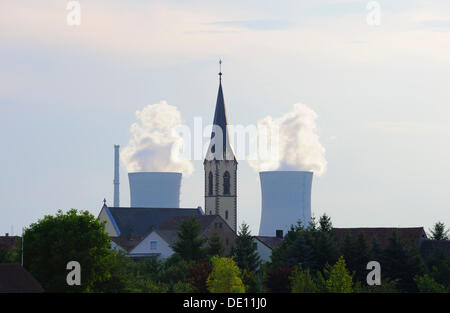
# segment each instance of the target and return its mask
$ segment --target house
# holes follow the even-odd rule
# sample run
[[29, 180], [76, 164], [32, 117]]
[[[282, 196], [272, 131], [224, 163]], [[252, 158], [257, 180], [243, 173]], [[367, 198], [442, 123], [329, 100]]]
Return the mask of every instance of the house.
[[[162, 259], [166, 259], [171, 256], [174, 252], [171, 247], [178, 239], [178, 233], [180, 225], [190, 216], [170, 216], [165, 219], [157, 228], [150, 232], [141, 240], [131, 237], [129, 237], [127, 242], [125, 237], [117, 241], [117, 237], [112, 239], [116, 244], [126, 251], [129, 256], [134, 258], [145, 257], [158, 257]], [[231, 250], [235, 243], [236, 234], [230, 226], [225, 222], [221, 216], [217, 215], [198, 215], [194, 217], [201, 228], [200, 237], [208, 239], [216, 232], [222, 240], [226, 255], [230, 254]], [[132, 249], [128, 247], [133, 246]]]
[[419, 248], [421, 244], [424, 240], [427, 240], [427, 236], [423, 228], [424, 227], [415, 227], [411, 228], [332, 228], [339, 243], [342, 241], [347, 233], [353, 237], [357, 237], [361, 232], [370, 244], [374, 238], [376, 239], [382, 248], [386, 247], [393, 232], [396, 231], [403, 240], [410, 246], [414, 246]]
[[100, 211], [98, 219], [102, 222], [106, 222], [105, 229], [107, 233], [110, 237], [123, 237], [128, 238], [129, 236], [136, 237], [143, 237], [149, 234], [153, 230], [157, 228], [168, 216], [198, 216], [203, 214], [201, 207], [193, 209], [183, 208], [142, 208], [120, 207], [109, 207], [104, 205]]
[[18, 236], [9, 236], [8, 232], [7, 234], [6, 232], [5, 236], [0, 236], [0, 250], [4, 250], [11, 251], [18, 249], [20, 245], [20, 237]]
[[283, 238], [283, 231], [281, 230], [277, 230], [276, 232], [276, 236], [255, 236], [253, 237], [255, 244], [256, 242], [257, 251], [260, 257], [261, 263], [265, 263], [271, 261], [272, 250], [275, 248], [282, 242]]
[[44, 292], [44, 290], [38, 281], [27, 271], [19, 264], [11, 263], [6, 264], [0, 264], [0, 293], [40, 293]]

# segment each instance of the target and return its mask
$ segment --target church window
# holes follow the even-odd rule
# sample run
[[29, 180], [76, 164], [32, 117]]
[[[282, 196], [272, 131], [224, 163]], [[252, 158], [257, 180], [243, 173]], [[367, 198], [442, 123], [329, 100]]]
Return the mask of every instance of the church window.
[[224, 193], [225, 195], [229, 195], [230, 193], [230, 175], [228, 171], [227, 170], [224, 174], [223, 179], [224, 189]]
[[209, 172], [208, 183], [208, 194], [210, 197], [213, 193], [213, 176], [212, 172]]
[[229, 213], [227, 212], [229, 211], [225, 211], [225, 219], [228, 220]]

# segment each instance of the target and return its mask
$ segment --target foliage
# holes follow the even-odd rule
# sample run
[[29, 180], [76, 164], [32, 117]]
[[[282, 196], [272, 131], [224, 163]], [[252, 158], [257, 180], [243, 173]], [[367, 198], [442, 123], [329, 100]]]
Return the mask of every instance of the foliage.
[[[99, 223], [96, 218], [87, 211], [79, 211], [73, 209], [64, 214], [61, 210], [54, 216], [47, 215], [36, 223], [32, 224], [24, 233], [24, 267], [42, 284], [44, 289], [49, 292], [81, 292], [92, 291], [95, 284], [110, 278], [110, 271], [114, 264], [115, 255], [110, 249], [110, 240], [104, 229], [104, 223]], [[69, 261], [78, 261], [81, 266], [81, 286], [68, 286], [66, 282], [67, 271], [66, 266]]]
[[186, 282], [185, 282], [180, 281], [176, 283], [173, 288], [174, 293], [189, 293], [193, 292], [193, 290], [190, 284]]
[[432, 277], [427, 274], [425, 274], [422, 276], [415, 275], [414, 280], [416, 282], [418, 289], [420, 292], [429, 293], [445, 293], [449, 291], [442, 285], [435, 281]]
[[366, 268], [367, 264], [370, 260], [370, 251], [369, 246], [366, 241], [364, 234], [362, 232], [355, 238], [351, 236], [348, 231], [344, 237], [341, 247], [341, 252], [345, 259], [348, 267], [354, 274], [355, 279], [358, 281], [365, 281], [366, 277]]
[[196, 261], [202, 259], [206, 254], [205, 248], [202, 247], [206, 241], [206, 239], [200, 237], [201, 227], [196, 221], [195, 217], [190, 217], [182, 222], [178, 230], [178, 240], [172, 247], [175, 253], [176, 253], [183, 259], [187, 261]]
[[352, 288], [353, 284], [352, 277], [348, 270], [347, 271], [345, 260], [343, 256], [341, 256], [335, 265], [330, 269], [328, 277], [326, 281], [326, 287], [329, 292], [338, 293], [348, 293], [352, 292]]
[[444, 286], [450, 291], [450, 254], [446, 251], [442, 249], [438, 249], [426, 260], [426, 264], [429, 270], [429, 273], [435, 281]]
[[261, 263], [259, 255], [257, 251], [257, 246], [252, 237], [247, 224], [243, 223], [241, 226], [235, 241], [235, 247], [232, 253], [236, 262], [238, 266], [241, 270], [245, 270], [250, 273], [255, 273], [259, 268]]
[[221, 239], [217, 231], [214, 231], [210, 238], [208, 242], [207, 252], [208, 256], [212, 257], [213, 256], [223, 256], [224, 252], [224, 247]]
[[289, 277], [291, 276], [295, 266], [267, 266], [265, 271], [264, 282], [265, 287], [268, 292], [277, 293], [287, 293], [291, 291], [290, 285], [290, 281]]
[[240, 277], [240, 272], [239, 268], [233, 260], [232, 258], [219, 257], [215, 256], [211, 259], [213, 266], [212, 271], [207, 280], [207, 285], [210, 292], [215, 293], [244, 293], [245, 289], [244, 285]]
[[207, 293], [208, 291], [207, 284], [206, 284], [208, 277], [211, 273], [212, 269], [209, 263], [205, 261], [201, 261], [191, 263], [188, 268], [188, 275], [187, 280], [191, 287], [192, 292], [201, 293]]
[[397, 286], [400, 291], [413, 292], [417, 292], [417, 287], [413, 279], [414, 275], [421, 275], [424, 271], [424, 264], [417, 250], [411, 247], [408, 247], [396, 231], [394, 231], [389, 239], [388, 244], [384, 250], [383, 256], [381, 261], [384, 277], [388, 277], [392, 279], [398, 279], [398, 283]]
[[431, 235], [431, 239], [436, 240], [449, 240], [449, 230], [446, 230], [444, 223], [440, 222], [437, 222], [433, 227], [433, 229], [430, 229]]
[[9, 249], [4, 248], [0, 248], [0, 263], [20, 263], [20, 254], [18, 249], [11, 250]]
[[310, 273], [310, 272], [309, 268], [303, 269], [302, 270], [301, 266], [297, 266], [293, 272], [291, 278], [290, 276], [291, 288], [292, 293], [314, 293], [318, 291], [318, 289]]

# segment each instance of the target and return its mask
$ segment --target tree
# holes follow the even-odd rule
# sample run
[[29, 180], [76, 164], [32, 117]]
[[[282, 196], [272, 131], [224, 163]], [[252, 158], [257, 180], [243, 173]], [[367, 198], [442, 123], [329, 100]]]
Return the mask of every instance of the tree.
[[277, 293], [288, 293], [291, 289], [289, 276], [290, 278], [295, 267], [293, 266], [279, 266], [267, 265], [265, 268], [264, 282], [264, 286], [265, 286], [268, 292]]
[[210, 292], [215, 293], [244, 293], [245, 289], [244, 285], [240, 277], [240, 272], [239, 268], [233, 260], [232, 258], [219, 257], [215, 256], [211, 259], [213, 266], [212, 271], [207, 280], [207, 285]]
[[[73, 209], [64, 214], [61, 210], [54, 216], [47, 215], [36, 223], [32, 224], [24, 233], [24, 267], [42, 284], [44, 289], [49, 292], [86, 292], [93, 291], [96, 284], [109, 279], [115, 260], [114, 252], [110, 250], [110, 240], [104, 229], [104, 223], [100, 223], [96, 218], [87, 211], [79, 211]], [[66, 282], [66, 277], [70, 272], [65, 268], [70, 261], [78, 261], [81, 267], [81, 286], [69, 286]]]
[[241, 270], [246, 270], [251, 273], [255, 273], [258, 269], [260, 265], [260, 259], [259, 255], [257, 251], [257, 246], [252, 237], [250, 233], [249, 228], [247, 224], [243, 223], [241, 226], [235, 241], [236, 245], [233, 251], [234, 258], [237, 264]]
[[205, 248], [202, 247], [206, 241], [206, 239], [200, 237], [201, 227], [196, 221], [195, 217], [191, 217], [184, 220], [181, 224], [178, 230], [178, 239], [176, 243], [172, 246], [173, 250], [182, 258], [187, 261], [195, 261], [199, 260], [203, 258], [205, 254]]
[[209, 240], [207, 249], [207, 253], [210, 257], [215, 256], [223, 256], [224, 252], [224, 247], [221, 239], [217, 231], [214, 231]]
[[429, 293], [444, 293], [448, 292], [444, 286], [435, 281], [432, 277], [427, 274], [425, 274], [422, 276], [415, 275], [414, 280], [416, 282], [418, 289], [420, 292]]
[[436, 240], [449, 240], [449, 230], [446, 230], [444, 223], [440, 222], [438, 222], [434, 225], [433, 229], [430, 229], [431, 235], [431, 239]]
[[309, 268], [303, 269], [302, 270], [301, 266], [297, 266], [293, 272], [293, 274], [290, 278], [291, 285], [291, 289], [292, 293], [314, 293], [318, 291], [318, 289], [310, 273], [310, 272]]
[[359, 281], [365, 281], [366, 273], [366, 266], [370, 258], [370, 251], [364, 235], [361, 231], [356, 238], [352, 237], [348, 231], [344, 237], [341, 247], [341, 251], [346, 261], [347, 266], [352, 273], [354, 273], [355, 279]]
[[331, 269], [329, 272], [329, 276], [326, 281], [326, 285], [328, 292], [339, 293], [348, 293], [352, 292], [352, 288], [353, 284], [352, 277], [348, 270], [347, 271], [345, 260], [343, 256], [341, 256], [335, 265]]
[[323, 214], [320, 218], [319, 221], [319, 231], [326, 232], [331, 232], [333, 228], [332, 225], [331, 219], [327, 214]]
[[212, 269], [209, 263], [205, 261], [199, 261], [197, 262], [193, 262], [189, 265], [188, 270], [189, 271], [187, 280], [191, 287], [193, 292], [198, 293], [208, 293], [207, 282], [208, 277], [211, 273]]
[[388, 241], [388, 243], [384, 251], [381, 263], [384, 276], [393, 279], [398, 279], [398, 283], [397, 286], [400, 291], [413, 292], [417, 292], [417, 287], [413, 279], [414, 275], [421, 275], [424, 271], [424, 264], [417, 250], [413, 247], [408, 247], [396, 230], [394, 231]]

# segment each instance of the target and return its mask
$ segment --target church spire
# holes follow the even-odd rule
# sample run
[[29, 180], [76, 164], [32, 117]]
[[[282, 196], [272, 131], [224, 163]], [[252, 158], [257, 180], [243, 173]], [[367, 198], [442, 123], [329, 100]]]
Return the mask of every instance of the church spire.
[[[219, 64], [220, 68], [219, 77], [219, 87], [216, 104], [214, 117], [213, 124], [215, 127], [219, 127], [222, 131], [222, 146], [223, 158], [216, 158], [216, 148], [215, 143], [211, 142], [210, 148], [208, 152], [207, 158], [211, 159], [215, 158], [218, 159], [235, 160], [234, 152], [233, 151], [230, 142], [229, 143], [228, 125], [224, 99], [222, 87], [222, 75], [221, 66], [222, 62], [220, 59]], [[211, 141], [215, 137], [215, 133], [214, 128], [211, 134]], [[216, 138], [213, 142], [220, 142], [220, 138]]]

